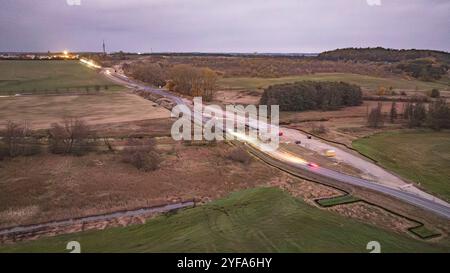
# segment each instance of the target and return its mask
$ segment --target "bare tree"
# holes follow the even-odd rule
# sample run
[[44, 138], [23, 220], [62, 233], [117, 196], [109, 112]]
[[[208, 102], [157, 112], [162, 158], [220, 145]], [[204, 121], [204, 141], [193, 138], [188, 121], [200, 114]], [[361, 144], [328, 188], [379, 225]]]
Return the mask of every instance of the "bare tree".
[[24, 122], [22, 126], [12, 121], [8, 121], [6, 127], [5, 133], [4, 140], [6, 144], [9, 156], [12, 157], [18, 156], [22, 153], [23, 149], [24, 142], [29, 133], [29, 127], [28, 122]]
[[5, 145], [0, 153], [2, 157], [30, 156], [36, 154], [40, 152], [40, 147], [31, 136], [31, 132], [29, 122], [25, 121], [21, 124], [16, 123], [12, 121], [7, 121], [6, 128], [5, 128], [3, 141]]
[[427, 115], [426, 109], [424, 103], [420, 102], [416, 102], [410, 109], [410, 113], [408, 115], [408, 127], [412, 128], [414, 127], [418, 127], [422, 126], [426, 119]]
[[445, 99], [439, 99], [434, 102], [430, 104], [428, 112], [427, 123], [428, 126], [433, 129], [438, 131], [442, 129], [449, 128], [450, 128], [450, 108]]
[[378, 103], [378, 106], [370, 111], [367, 122], [368, 122], [368, 126], [373, 128], [377, 128], [381, 127], [384, 123], [384, 119], [382, 111], [382, 103]]
[[92, 137], [93, 135], [90, 129], [85, 122], [77, 118], [66, 118], [60, 123], [53, 123], [49, 131], [50, 137], [50, 150], [54, 153], [70, 154], [68, 153], [82, 154], [88, 150], [88, 137]]
[[394, 123], [397, 118], [398, 114], [397, 113], [397, 109], [396, 102], [392, 102], [390, 113], [390, 122], [393, 123]]

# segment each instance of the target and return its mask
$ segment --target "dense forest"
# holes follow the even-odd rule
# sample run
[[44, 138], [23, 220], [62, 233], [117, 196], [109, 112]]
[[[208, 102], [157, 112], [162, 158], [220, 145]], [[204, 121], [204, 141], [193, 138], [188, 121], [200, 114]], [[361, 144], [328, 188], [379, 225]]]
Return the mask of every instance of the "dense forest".
[[318, 109], [327, 110], [337, 109], [344, 106], [354, 106], [362, 104], [362, 94], [361, 89], [359, 86], [341, 82], [327, 82], [305, 81], [300, 81], [300, 82], [276, 85], [273, 85], [265, 89], [260, 101], [260, 105], [279, 105], [281, 111], [293, 111], [314, 110]]
[[324, 52], [319, 54], [317, 58], [323, 60], [339, 61], [337, 60], [355, 61], [386, 62], [400, 62], [413, 60], [423, 58], [432, 58], [444, 64], [450, 64], [450, 53], [441, 51], [408, 49], [408, 50], [387, 49], [380, 47], [374, 48], [350, 48], [338, 49]]

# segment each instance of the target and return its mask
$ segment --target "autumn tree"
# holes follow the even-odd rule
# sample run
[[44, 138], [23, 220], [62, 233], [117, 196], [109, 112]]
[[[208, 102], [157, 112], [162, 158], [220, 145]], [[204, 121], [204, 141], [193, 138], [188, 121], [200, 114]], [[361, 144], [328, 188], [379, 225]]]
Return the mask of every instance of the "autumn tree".
[[181, 65], [176, 65], [169, 70], [169, 76], [172, 81], [174, 85], [174, 91], [184, 94], [191, 95], [196, 91], [192, 90], [195, 88], [197, 77], [196, 70], [192, 66], [184, 64], [179, 64]]
[[212, 70], [208, 68], [197, 68], [190, 65], [180, 64], [181, 65], [176, 65], [170, 70], [169, 74], [173, 87], [174, 91], [191, 96], [200, 96], [206, 101], [210, 101], [213, 99], [214, 91], [216, 90], [217, 80], [217, 74]]
[[139, 62], [131, 65], [123, 66], [125, 73], [131, 76], [136, 79], [150, 84], [156, 86], [163, 86], [166, 84], [167, 76], [167, 72], [163, 65], [159, 63]]
[[218, 77], [216, 73], [212, 70], [208, 68], [204, 68], [201, 70], [202, 82], [202, 88], [203, 92], [202, 96], [205, 101], [210, 101], [213, 99], [214, 93], [217, 87], [217, 83]]
[[380, 86], [377, 91], [377, 94], [380, 96], [382, 96], [386, 94], [386, 88], [382, 86]]

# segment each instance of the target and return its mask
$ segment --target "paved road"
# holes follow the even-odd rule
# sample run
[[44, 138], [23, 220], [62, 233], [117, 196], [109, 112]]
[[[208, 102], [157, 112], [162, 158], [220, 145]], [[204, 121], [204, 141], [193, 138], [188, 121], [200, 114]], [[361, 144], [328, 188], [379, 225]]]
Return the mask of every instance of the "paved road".
[[[361, 187], [376, 191], [437, 214], [450, 220], [450, 204], [449, 204], [430, 195], [430, 197], [424, 197], [423, 195], [411, 193], [390, 185], [381, 184], [374, 181], [355, 177], [318, 166], [309, 166], [308, 163], [299, 156], [278, 149], [275, 151], [263, 151], [268, 155], [293, 167], [312, 172], [324, 177], [343, 183]], [[191, 108], [191, 102], [170, 93], [162, 89], [152, 88], [136, 82], [120, 74], [116, 73], [112, 70], [102, 70], [105, 75], [116, 82], [132, 88], [136, 88], [157, 94], [173, 100], [177, 104], [185, 105]], [[256, 148], [260, 150], [264, 144], [256, 140], [241, 139]], [[208, 120], [204, 118], [202, 121], [195, 121], [204, 123]]]
[[335, 159], [339, 162], [343, 162], [360, 170], [364, 179], [387, 185], [409, 193], [422, 196], [423, 198], [430, 199], [445, 205], [445, 201], [437, 198], [430, 194], [419, 189], [413, 184], [406, 182], [399, 177], [387, 171], [378, 165], [372, 162], [370, 162], [350, 152], [315, 138], [308, 139], [306, 134], [298, 130], [283, 128], [283, 141], [295, 142], [297, 140], [301, 140], [301, 146], [319, 153], [322, 155], [324, 150], [333, 150], [337, 153]]
[[445, 217], [445, 218], [450, 219], [450, 207], [448, 203], [444, 204], [439, 200], [431, 200], [423, 197], [419, 195], [401, 190], [397, 188], [388, 186], [383, 184], [376, 183], [372, 181], [359, 178], [340, 173], [333, 170], [328, 169], [320, 167], [312, 167], [306, 166], [299, 164], [293, 164], [298, 168], [303, 168], [329, 178], [331, 178], [344, 183], [361, 187], [373, 190], [391, 196], [408, 203], [425, 209]]

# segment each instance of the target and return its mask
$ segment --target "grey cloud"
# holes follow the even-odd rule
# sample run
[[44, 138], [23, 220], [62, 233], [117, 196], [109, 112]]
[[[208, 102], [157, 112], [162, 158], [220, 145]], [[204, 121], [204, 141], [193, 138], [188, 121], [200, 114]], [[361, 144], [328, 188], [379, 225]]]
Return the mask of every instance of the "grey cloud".
[[58, 50], [65, 48], [76, 50], [100, 50], [102, 39], [106, 39], [109, 50], [146, 51], [176, 51], [305, 52], [316, 52], [339, 47], [354, 46], [360, 47], [373, 46], [381, 46], [398, 48], [429, 48], [450, 51], [449, 21], [450, 1], [444, 0], [382, 0], [382, 6], [369, 6], [365, 0], [148, 0], [82, 0], [82, 6], [68, 6], [65, 0], [0, 0], [0, 51], [23, 50]]

